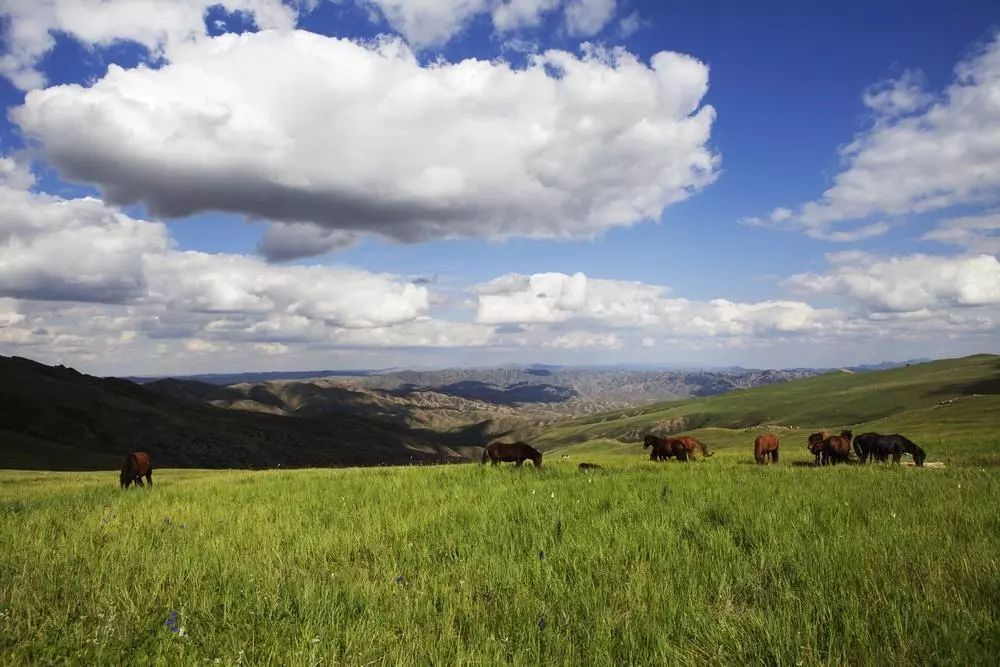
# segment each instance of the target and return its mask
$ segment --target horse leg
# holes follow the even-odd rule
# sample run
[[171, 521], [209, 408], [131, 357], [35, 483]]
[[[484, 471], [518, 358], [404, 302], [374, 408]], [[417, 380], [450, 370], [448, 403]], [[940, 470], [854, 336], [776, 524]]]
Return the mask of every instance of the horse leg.
[[900, 464], [902, 454], [900, 453], [894, 453], [892, 459], [893, 457], [893, 463], [896, 464]]
[[521, 467], [524, 461], [524, 459], [517, 459], [515, 463], [515, 467]]
[[147, 472], [146, 477], [148, 484], [151, 488], [153, 484], [152, 481], [152, 469], [151, 469]]
[[135, 478], [135, 484], [139, 487], [144, 487], [144, 486], [141, 475]]

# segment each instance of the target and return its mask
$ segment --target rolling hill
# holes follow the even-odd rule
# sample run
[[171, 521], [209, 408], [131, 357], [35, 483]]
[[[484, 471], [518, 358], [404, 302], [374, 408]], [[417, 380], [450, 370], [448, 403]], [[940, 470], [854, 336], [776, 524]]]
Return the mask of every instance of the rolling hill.
[[51, 367], [18, 357], [0, 357], [0, 468], [70, 469], [102, 469], [117, 467], [124, 452], [140, 448], [150, 452], [159, 467], [235, 467], [376, 465], [453, 460], [462, 453], [445, 445], [435, 434], [344, 410], [327, 409], [321, 418], [293, 419], [284, 416], [218, 408], [196, 401], [155, 391], [126, 380], [88, 376], [63, 366]]
[[[836, 371], [813, 377], [711, 397], [669, 402], [582, 417], [557, 424], [534, 434], [542, 449], [596, 454], [643, 453], [638, 444], [646, 433], [693, 433], [720, 447], [746, 448], [757, 432], [772, 431], [794, 439], [804, 439], [807, 430], [851, 428], [857, 433], [864, 430], [903, 431], [923, 439], [957, 446], [970, 440], [1000, 439], [1000, 355], [979, 355], [958, 359], [947, 359], [887, 370], [862, 373]], [[998, 461], [997, 454], [985, 454], [983, 460]]]

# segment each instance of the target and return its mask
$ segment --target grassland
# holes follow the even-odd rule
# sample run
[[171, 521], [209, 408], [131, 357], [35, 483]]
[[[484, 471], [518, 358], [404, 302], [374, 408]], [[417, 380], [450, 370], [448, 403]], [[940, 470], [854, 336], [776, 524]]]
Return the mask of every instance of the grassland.
[[[114, 473], [0, 472], [0, 664], [287, 664], [291, 665], [500, 664], [992, 664], [1000, 653], [1000, 439], [997, 395], [966, 390], [994, 378], [994, 365], [946, 373], [968, 393], [926, 397], [928, 369], [901, 369], [900, 376], [868, 375], [889, 388], [852, 401], [854, 376], [827, 376], [845, 385], [836, 413], [805, 421], [816, 386], [800, 394], [794, 386], [770, 387], [712, 400], [653, 406], [645, 419], [675, 418], [693, 404], [710, 417], [697, 432], [718, 452], [709, 461], [648, 463], [640, 445], [612, 437], [629, 414], [567, 424], [544, 439], [551, 448], [542, 470], [467, 466], [281, 471], [156, 471], [154, 489], [121, 493]], [[944, 468], [854, 465], [814, 469], [798, 438], [812, 427], [860, 424], [911, 433]], [[760, 468], [749, 461], [749, 440], [764, 427], [728, 421], [757, 409], [786, 425], [781, 463]], [[605, 464], [605, 470], [583, 475], [574, 466], [584, 460]], [[779, 391], [782, 404], [756, 399], [754, 393]]]

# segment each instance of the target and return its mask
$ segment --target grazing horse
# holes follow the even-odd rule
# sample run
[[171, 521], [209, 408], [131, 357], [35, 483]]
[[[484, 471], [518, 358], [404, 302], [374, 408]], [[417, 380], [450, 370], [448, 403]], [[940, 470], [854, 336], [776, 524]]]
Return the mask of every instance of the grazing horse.
[[142, 477], [145, 476], [151, 488], [152, 484], [152, 467], [149, 455], [144, 452], [131, 452], [125, 458], [122, 465], [120, 476], [120, 484], [122, 489], [127, 489], [132, 482], [141, 488], [143, 485]]
[[672, 438], [668, 437], [667, 440], [675, 443], [679, 443], [681, 447], [685, 450], [686, 455], [686, 459], [695, 460], [695, 453], [696, 449], [700, 449], [705, 458], [712, 456], [713, 454], [709, 452], [706, 445], [701, 441], [696, 438], [689, 436], [683, 436], [676, 438]]
[[877, 455], [876, 450], [876, 444], [879, 438], [884, 436], [874, 432], [868, 432], [859, 435], [854, 438], [853, 444], [854, 450], [859, 460], [863, 463], [875, 460]]
[[687, 453], [683, 445], [673, 438], [660, 437], [650, 434], [644, 437], [644, 448], [651, 448], [650, 461], [665, 461], [672, 457], [676, 457], [680, 461], [687, 461]]
[[758, 464], [762, 464], [766, 463], [769, 457], [772, 463], [777, 463], [778, 459], [779, 440], [778, 437], [772, 434], [762, 434], [757, 437], [754, 442], [754, 456], [755, 460]]
[[579, 471], [586, 472], [590, 470], [601, 470], [604, 468], [599, 465], [585, 462], [581, 462], [578, 467]]
[[520, 467], [525, 460], [532, 460], [536, 468], [540, 468], [542, 464], [542, 453], [524, 442], [509, 443], [505, 442], [496, 442], [487, 446], [484, 450], [481, 461], [484, 465], [489, 459], [494, 466], [501, 462], [509, 462], [514, 461], [516, 466]]
[[839, 462], [845, 462], [850, 459], [852, 434], [850, 430], [843, 430], [839, 436], [833, 435], [826, 438], [822, 441], [822, 464], [826, 465], [828, 463], [833, 465]]
[[807, 447], [814, 456], [814, 465], [820, 465], [822, 461], [823, 443], [830, 435], [830, 432], [824, 430], [810, 435], [807, 441]]
[[883, 435], [875, 433], [867, 433], [855, 438], [855, 451], [861, 450], [859, 457], [864, 456], [863, 460], [877, 460], [881, 462], [887, 462], [888, 458], [892, 457], [893, 463], [899, 464], [903, 454], [906, 453], [912, 456], [916, 466], [922, 467], [926, 456], [925, 452], [917, 445], [905, 437], [899, 434]]

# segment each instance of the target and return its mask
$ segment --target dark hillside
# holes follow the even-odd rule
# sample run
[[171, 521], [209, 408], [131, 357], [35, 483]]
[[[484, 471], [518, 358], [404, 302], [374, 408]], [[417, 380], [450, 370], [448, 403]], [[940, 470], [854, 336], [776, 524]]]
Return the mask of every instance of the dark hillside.
[[[170, 381], [164, 381], [160, 393], [126, 380], [95, 378], [62, 366], [51, 367], [18, 357], [0, 357], [0, 468], [79, 469], [106, 468], [129, 450], [141, 449], [150, 452], [159, 467], [229, 467], [324, 466], [398, 464], [446, 459], [455, 454], [415, 429], [328, 409], [321, 419], [297, 419], [215, 407], [196, 401], [170, 395]], [[198, 388], [197, 383], [186, 383], [181, 394]], [[211, 391], [228, 392], [225, 387], [214, 387]]]

